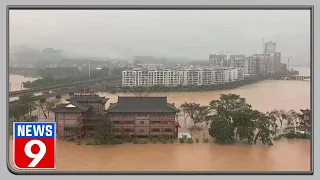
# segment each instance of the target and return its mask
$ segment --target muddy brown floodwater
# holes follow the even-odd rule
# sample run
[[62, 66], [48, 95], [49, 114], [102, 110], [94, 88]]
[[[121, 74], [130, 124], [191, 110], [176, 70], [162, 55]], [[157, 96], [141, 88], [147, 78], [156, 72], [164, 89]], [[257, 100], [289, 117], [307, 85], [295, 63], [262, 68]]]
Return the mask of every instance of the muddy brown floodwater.
[[[253, 145], [240, 144], [223, 146], [212, 143], [206, 144], [181, 144], [177, 143], [173, 144], [146, 144], [142, 145], [128, 144], [112, 146], [95, 146], [77, 145], [73, 143], [61, 141], [57, 141], [57, 170], [66, 171], [170, 171], [272, 171], [310, 171], [310, 140], [281, 140], [275, 142], [273, 146], [265, 146], [261, 144]], [[157, 93], [149, 95], [157, 95], [168, 96], [169, 103], [174, 103], [178, 106], [185, 101], [204, 104], [208, 104], [210, 100], [218, 99], [220, 94], [225, 93], [235, 93], [247, 98], [247, 100], [255, 109], [266, 112], [274, 109], [295, 110], [310, 108], [310, 81], [264, 81], [254, 84], [232, 90], [209, 92], [171, 93]], [[115, 94], [101, 93], [99, 94], [110, 98], [108, 103], [117, 101], [117, 96], [122, 94]], [[192, 125], [189, 120], [186, 124], [180, 120], [182, 127], [179, 131], [185, 133], [187, 127]], [[10, 140], [10, 154], [12, 151], [12, 140]], [[12, 165], [12, 153], [9, 157]]]

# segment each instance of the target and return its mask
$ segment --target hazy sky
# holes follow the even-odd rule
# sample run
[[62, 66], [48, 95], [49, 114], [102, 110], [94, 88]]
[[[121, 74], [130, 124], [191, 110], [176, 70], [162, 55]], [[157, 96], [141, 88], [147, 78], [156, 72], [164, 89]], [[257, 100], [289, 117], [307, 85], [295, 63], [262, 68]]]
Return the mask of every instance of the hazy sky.
[[293, 57], [292, 61], [309, 62], [310, 40], [310, 12], [306, 10], [10, 10], [10, 45], [18, 45], [23, 44], [38, 48], [46, 48], [50, 47], [81, 55], [105, 56], [115, 58], [129, 58], [136, 55], [149, 55], [165, 57], [183, 57], [191, 59], [206, 60], [209, 54], [223, 52], [231, 54], [242, 54], [249, 55], [262, 52], [263, 36], [267, 42], [271, 40], [277, 43], [277, 51], [282, 52], [284, 61], [289, 56]]

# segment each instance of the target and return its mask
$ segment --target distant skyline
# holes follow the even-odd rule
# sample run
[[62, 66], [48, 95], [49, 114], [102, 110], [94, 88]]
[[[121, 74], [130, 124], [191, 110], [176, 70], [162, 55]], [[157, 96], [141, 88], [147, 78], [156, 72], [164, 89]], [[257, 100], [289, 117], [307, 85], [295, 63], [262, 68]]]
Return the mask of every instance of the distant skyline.
[[72, 55], [117, 58], [131, 58], [135, 56], [150, 56], [174, 58], [187, 58], [191, 60], [207, 60], [210, 54], [224, 53], [233, 54], [243, 54], [247, 56], [262, 52], [263, 38], [265, 42], [270, 41], [277, 43], [277, 51], [282, 53], [282, 62], [286, 63], [287, 57], [292, 56], [291, 65], [310, 62], [310, 10], [304, 10], [9, 10], [10, 46], [25, 45], [38, 49], [51, 48], [60, 49]]

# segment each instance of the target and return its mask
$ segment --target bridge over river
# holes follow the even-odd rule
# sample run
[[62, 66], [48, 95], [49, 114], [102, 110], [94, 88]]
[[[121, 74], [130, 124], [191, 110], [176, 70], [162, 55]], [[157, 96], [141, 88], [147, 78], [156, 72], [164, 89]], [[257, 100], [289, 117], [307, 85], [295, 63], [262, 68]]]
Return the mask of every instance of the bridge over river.
[[288, 75], [290, 76], [280, 75], [272, 75], [268, 77], [270, 78], [268, 79], [273, 80], [305, 80], [310, 79], [310, 76], [295, 76], [291, 75], [293, 76]]

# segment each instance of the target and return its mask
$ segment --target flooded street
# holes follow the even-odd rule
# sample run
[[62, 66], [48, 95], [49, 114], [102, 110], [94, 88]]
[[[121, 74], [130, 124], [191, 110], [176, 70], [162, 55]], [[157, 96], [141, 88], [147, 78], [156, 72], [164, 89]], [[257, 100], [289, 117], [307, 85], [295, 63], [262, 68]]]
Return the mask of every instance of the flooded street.
[[[208, 144], [181, 144], [177, 143], [173, 144], [127, 144], [112, 146], [95, 146], [77, 145], [73, 143], [62, 141], [57, 141], [57, 170], [68, 171], [160, 171], [271, 171], [306, 171], [310, 170], [310, 140], [281, 140], [275, 142], [273, 146], [265, 146], [260, 144], [254, 145], [244, 145], [240, 144], [223, 146], [212, 143]], [[234, 93], [246, 98], [248, 103], [252, 105], [254, 109], [266, 112], [275, 109], [294, 110], [298, 111], [301, 109], [310, 108], [310, 80], [298, 81], [273, 81], [269, 80], [231, 90], [209, 92], [167, 93], [161, 93], [149, 94], [150, 96], [159, 95], [168, 97], [169, 103], [175, 103], [176, 107], [185, 102], [194, 102], [202, 104], [207, 104], [212, 100], [218, 99], [220, 94]], [[100, 92], [100, 95], [110, 98], [106, 106], [117, 101], [117, 96], [125, 94], [112, 94]], [[300, 75], [308, 75], [307, 72], [300, 72]], [[185, 131], [186, 127], [182, 127], [181, 131]], [[183, 121], [179, 123], [183, 126]], [[12, 147], [10, 144], [10, 154]]]

